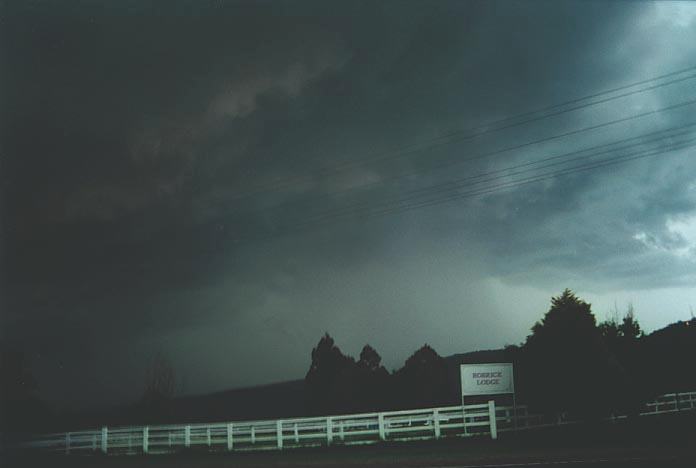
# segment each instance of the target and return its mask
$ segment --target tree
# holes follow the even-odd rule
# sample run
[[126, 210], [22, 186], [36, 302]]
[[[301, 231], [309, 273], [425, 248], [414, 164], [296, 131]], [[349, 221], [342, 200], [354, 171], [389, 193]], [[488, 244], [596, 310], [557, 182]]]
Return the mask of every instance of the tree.
[[351, 406], [350, 391], [352, 387], [351, 380], [356, 367], [354, 359], [344, 355], [336, 345], [333, 338], [326, 332], [311, 353], [312, 361], [309, 369], [305, 377], [305, 381], [309, 391], [310, 401], [310, 407], [317, 413], [344, 410]]
[[599, 324], [599, 330], [607, 343], [613, 350], [621, 342], [634, 342], [644, 336], [639, 323], [635, 317], [633, 305], [629, 303], [627, 311], [619, 324], [617, 311], [613, 317]]
[[448, 395], [448, 379], [446, 362], [433, 348], [425, 344], [408, 358], [402, 368], [394, 373], [392, 393], [401, 408], [434, 406], [446, 403]]
[[[542, 319], [534, 325], [523, 347], [522, 367], [521, 372], [523, 376], [521, 394], [533, 405], [548, 412], [569, 411], [578, 415], [588, 416], [607, 411], [617, 399], [618, 381], [622, 372], [619, 365], [609, 352], [591, 309], [591, 305], [580, 299], [570, 290], [566, 288], [560, 296], [551, 298], [551, 307]], [[605, 333], [612, 328], [606, 326]]]
[[637, 320], [635, 319], [633, 305], [629, 303], [627, 314], [622, 318], [622, 323], [618, 325], [617, 329], [619, 336], [625, 340], [634, 341], [643, 336], [643, 333], [639, 324]]
[[618, 311], [615, 307], [614, 317], [602, 323], [599, 327], [606, 345], [621, 367], [623, 382], [622, 389], [623, 395], [623, 412], [635, 412], [640, 406], [642, 401], [650, 395], [648, 375], [645, 371], [643, 363], [641, 341], [644, 335], [636, 318], [633, 305], [629, 303], [627, 311], [621, 320], [618, 319]]
[[601, 334], [607, 343], [611, 346], [618, 342], [619, 336], [619, 326], [615, 319], [609, 319], [599, 324], [598, 327]]
[[381, 357], [375, 349], [371, 345], [366, 344], [361, 351], [359, 360], [357, 363], [357, 379], [355, 382], [354, 397], [358, 403], [358, 411], [376, 411], [389, 406], [388, 393], [389, 374], [385, 367], [381, 365]]
[[380, 368], [384, 369], [381, 365], [381, 357], [374, 348], [367, 344], [366, 344], [361, 351], [358, 363], [357, 364], [359, 368], [364, 369], [371, 372], [377, 372]]

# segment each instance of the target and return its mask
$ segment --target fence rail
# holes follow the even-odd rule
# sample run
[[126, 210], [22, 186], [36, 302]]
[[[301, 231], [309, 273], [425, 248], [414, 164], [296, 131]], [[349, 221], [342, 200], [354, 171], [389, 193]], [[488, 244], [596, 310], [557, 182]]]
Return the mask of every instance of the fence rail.
[[[527, 406], [496, 406], [493, 400], [482, 404], [384, 412], [257, 421], [240, 421], [178, 425], [165, 425], [122, 427], [103, 427], [99, 429], [38, 435], [22, 444], [21, 448], [65, 453], [146, 454], [169, 453], [184, 449], [198, 448], [211, 451], [278, 450], [299, 447], [369, 444], [384, 441], [436, 439], [444, 437], [468, 437], [487, 434], [496, 439], [499, 432], [537, 427], [561, 422], [544, 420], [543, 416], [529, 413]], [[641, 416], [696, 409], [696, 392], [665, 394], [646, 404]]]

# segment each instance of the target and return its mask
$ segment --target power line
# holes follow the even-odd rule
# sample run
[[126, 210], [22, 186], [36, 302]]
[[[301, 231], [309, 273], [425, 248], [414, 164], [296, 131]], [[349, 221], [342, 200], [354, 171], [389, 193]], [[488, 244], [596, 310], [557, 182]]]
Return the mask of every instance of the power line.
[[[427, 195], [431, 192], [435, 193], [458, 188], [464, 185], [475, 185], [506, 177], [527, 173], [572, 162], [596, 157], [605, 154], [642, 146], [691, 133], [692, 128], [696, 126], [696, 122], [648, 133], [603, 144], [519, 164], [437, 184], [430, 186], [411, 190], [399, 196], [399, 202]], [[329, 210], [323, 213], [319, 213], [317, 216], [338, 214], [342, 211], [353, 211], [365, 206], [373, 205], [373, 202], [363, 202], [338, 210]], [[635, 140], [635, 143], [619, 147], [615, 146]], [[582, 154], [600, 149], [605, 150], [588, 154]], [[536, 167], [532, 167], [543, 163], [549, 163]], [[523, 169], [516, 172], [510, 172], [518, 169]]]
[[[601, 161], [548, 172], [500, 184], [495, 184], [470, 191], [457, 193], [414, 202], [409, 204], [391, 207], [386, 207], [376, 211], [368, 209], [358, 213], [351, 213], [351, 215], [363, 218], [386, 216], [472, 197], [500, 192], [512, 188], [552, 179], [566, 175], [594, 170], [603, 167], [611, 166], [668, 153], [696, 146], [696, 136], [672, 145], [665, 149], [644, 151], [607, 159]], [[287, 226], [286, 234], [309, 227], [313, 227], [331, 223], [334, 219], [327, 218], [325, 219], [310, 219], [298, 224]]]
[[[488, 134], [534, 122], [566, 113], [652, 90], [696, 78], [696, 74], [686, 76], [625, 93], [565, 109], [563, 107], [656, 81], [696, 70], [696, 65], [687, 68], [600, 92], [588, 95], [561, 103], [497, 120], [483, 125], [455, 131], [414, 144], [390, 151], [377, 153], [357, 161], [352, 161], [336, 165], [323, 171], [318, 175], [327, 176], [362, 164], [385, 161], [400, 158], [404, 156], [466, 140], [473, 139]], [[233, 200], [243, 199], [269, 191], [274, 191], [306, 180], [305, 176], [290, 176], [268, 185], [259, 187], [237, 195]], [[515, 120], [525, 117], [530, 117], [519, 122], [510, 123]], [[544, 115], [533, 117], [529, 116], [546, 112], [551, 112]]]
[[[692, 139], [678, 142], [665, 149], [640, 152], [607, 159], [602, 161], [549, 172], [508, 182], [481, 187], [465, 192], [459, 192], [417, 201], [403, 205], [381, 207], [378, 211], [372, 210], [367, 210], [363, 213], [356, 213], [362, 218], [378, 218], [474, 197], [502, 192], [516, 187], [528, 185], [577, 173], [590, 171], [605, 167], [627, 163], [635, 160], [648, 158], [696, 146], [696, 137]], [[252, 237], [237, 237], [233, 242], [238, 245], [242, 245], [252, 242], [262, 242], [272, 240], [282, 236], [303, 232], [309, 228], [325, 226], [342, 221], [343, 218], [333, 219], [316, 220], [308, 219], [295, 224], [282, 226], [269, 232], [259, 234]], [[213, 251], [201, 252], [194, 254], [199, 258], [211, 258], [218, 257], [221, 253], [217, 249]], [[625, 139], [630, 140], [641, 138], [659, 132], [653, 132], [639, 136]], [[178, 263], [188, 262], [188, 259], [180, 260], [171, 259]], [[687, 124], [673, 129], [692, 126], [696, 124]], [[674, 137], [670, 135], [665, 138]]]
[[[649, 111], [631, 115], [598, 124], [588, 126], [518, 144], [511, 145], [495, 150], [481, 153], [471, 156], [443, 162], [430, 167], [429, 171], [451, 167], [467, 162], [482, 159], [548, 142], [558, 140], [563, 138], [593, 131], [653, 115], [674, 110], [696, 104], [696, 99], [692, 99]], [[375, 182], [370, 182], [344, 190], [330, 193], [333, 195], [342, 195], [348, 193], [352, 193], [357, 189], [365, 189], [370, 187], [381, 186], [388, 182], [408, 177], [421, 175], [423, 171], [412, 171], [412, 172], [385, 178]], [[270, 207], [263, 208], [262, 211], [270, 211], [303, 203], [303, 200], [292, 200], [279, 203]]]
[[[600, 100], [567, 109], [562, 110], [536, 117], [521, 122], [509, 124], [503, 126], [492, 128], [485, 128], [478, 132], [468, 134], [455, 140], [447, 141], [445, 144], [471, 139], [487, 134], [511, 128], [520, 125], [534, 122], [565, 113], [608, 102], [635, 94], [652, 90], [672, 84], [678, 83], [690, 79], [696, 78], [695, 74], [645, 88], [610, 97]], [[452, 132], [440, 138], [455, 136], [461, 132]], [[432, 149], [429, 147], [424, 148], [419, 148], [418, 151], [425, 149]], [[501, 119], [504, 121], [511, 120], [511, 118]], [[346, 165], [352, 167], [352, 162]], [[378, 159], [378, 161], [382, 161], [386, 159]], [[375, 162], [373, 160], [368, 162]]]
[[[355, 210], [351, 212], [338, 213], [334, 216], [328, 216], [323, 218], [319, 217], [308, 220], [312, 222], [316, 221], [320, 222], [332, 219], [333, 218], [343, 217], [351, 215], [360, 215], [369, 212], [374, 206], [368, 209], [362, 210]], [[381, 205], [388, 207], [391, 205], [397, 205], [406, 201], [407, 202], [413, 200], [417, 203], [422, 202], [416, 197], [412, 197], [394, 201]], [[434, 193], [450, 191], [464, 186], [460, 185], [459, 187], [450, 188], [445, 186], [444, 190], [439, 190]], [[504, 178], [506, 176], [500, 176], [487, 180], [489, 181], [493, 181]], [[488, 190], [489, 187], [484, 187], [480, 190]], [[616, 157], [608, 159], [621, 159]], [[564, 169], [559, 172], [562, 172], [567, 169]], [[470, 185], [476, 185], [475, 183]], [[646, 151], [641, 152], [645, 153]]]
[[[379, 218], [446, 203], [501, 192], [518, 187], [528, 185], [582, 172], [587, 172], [605, 167], [623, 164], [637, 160], [669, 153], [682, 149], [696, 147], [696, 137], [686, 141], [682, 141], [665, 149], [645, 152], [639, 152], [614, 158], [608, 158], [602, 161], [549, 172], [500, 184], [495, 184], [466, 192], [457, 193], [395, 207], [384, 208], [379, 211], [370, 211], [362, 214], [362, 218]], [[334, 224], [337, 220], [325, 220], [317, 222], [306, 221], [291, 225], [281, 226], [273, 231], [251, 237], [243, 237], [235, 239], [235, 244], [242, 245], [251, 242], [262, 242], [274, 240], [281, 236], [299, 233], [311, 228]], [[217, 251], [210, 251], [197, 254], [198, 257], [216, 257], [221, 254]]]
[[[447, 161], [435, 166], [431, 166], [428, 170], [441, 169], [458, 165], [470, 161], [489, 157], [507, 152], [521, 149], [542, 143], [553, 141], [567, 137], [596, 130], [664, 112], [669, 111], [696, 104], [696, 98], [688, 101], [683, 101], [672, 105], [641, 113], [635, 114], [625, 117], [585, 127], [546, 137], [541, 138], [527, 142], [508, 146], [500, 149], [487, 152], [466, 158]], [[361, 188], [383, 183], [386, 180], [394, 180], [412, 176], [420, 175], [422, 171], [414, 171], [410, 173], [402, 174], [395, 177], [384, 179], [378, 182], [370, 183], [350, 189]]]
[[[480, 191], [454, 195], [450, 197], [427, 201], [399, 208], [406, 208], [406, 210], [395, 211], [389, 214], [440, 204], [465, 198], [503, 191], [503, 190], [528, 184], [556, 178], [560, 176], [597, 169], [597, 168], [616, 165], [623, 163], [667, 153], [696, 146], [696, 137], [683, 141], [678, 144], [663, 150], [640, 153], [636, 155], [615, 158], [592, 164], [588, 164], [532, 177], [504, 184], [500, 184]], [[371, 214], [381, 214], [379, 212]]]

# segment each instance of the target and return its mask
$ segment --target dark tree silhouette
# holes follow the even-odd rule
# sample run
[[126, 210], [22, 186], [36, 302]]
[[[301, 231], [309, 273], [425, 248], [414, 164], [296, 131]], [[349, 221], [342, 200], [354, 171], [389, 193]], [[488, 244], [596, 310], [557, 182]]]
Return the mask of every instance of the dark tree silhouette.
[[448, 395], [448, 380], [447, 365], [444, 359], [429, 345], [425, 344], [405, 361], [405, 365], [393, 375], [391, 392], [399, 406], [405, 408], [434, 406], [446, 403]]
[[633, 306], [629, 304], [628, 309], [620, 323], [617, 313], [610, 319], [600, 324], [599, 329], [610, 352], [617, 362], [622, 371], [619, 375], [621, 379], [616, 390], [622, 394], [622, 398], [615, 405], [618, 411], [634, 414], [638, 411], [642, 402], [650, 397], [650, 388], [648, 375], [644, 371], [641, 356], [642, 352], [640, 342], [644, 335], [637, 320], [636, 320]]
[[591, 416], [607, 413], [618, 398], [621, 387], [620, 382], [624, 379], [622, 369], [609, 352], [591, 309], [590, 304], [580, 299], [567, 288], [560, 296], [552, 298], [550, 309], [541, 320], [535, 324], [523, 347], [521, 367], [522, 383], [521, 396], [534, 406], [547, 412], [560, 412], [567, 411], [578, 416]]
[[312, 351], [312, 362], [309, 370], [306, 375], [305, 380], [308, 390], [309, 406], [315, 413], [345, 411], [353, 406], [350, 395], [353, 389], [351, 379], [354, 375], [356, 365], [354, 359], [343, 354], [335, 344], [332, 337], [327, 332]]
[[388, 406], [389, 402], [388, 396], [389, 374], [385, 367], [381, 365], [381, 357], [374, 348], [369, 345], [365, 345], [361, 351], [359, 360], [357, 364], [357, 379], [355, 383], [354, 394], [359, 406], [359, 411], [377, 411]]
[[605, 341], [612, 350], [615, 347], [619, 340], [619, 326], [615, 319], [609, 319], [599, 324], [598, 328]]
[[381, 357], [374, 348], [367, 344], [366, 344], [361, 351], [358, 363], [358, 367], [365, 370], [372, 372], [376, 372], [381, 369], [385, 369], [381, 365]]
[[620, 325], [618, 325], [617, 330], [620, 337], [627, 341], [634, 341], [643, 336], [643, 333], [639, 324], [635, 318], [633, 306], [629, 303], [629, 308]]

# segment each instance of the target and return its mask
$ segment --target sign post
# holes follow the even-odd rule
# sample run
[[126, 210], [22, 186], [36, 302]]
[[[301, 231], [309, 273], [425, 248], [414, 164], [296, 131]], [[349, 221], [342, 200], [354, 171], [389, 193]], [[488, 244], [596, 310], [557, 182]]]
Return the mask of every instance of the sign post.
[[513, 363], [491, 363], [489, 364], [464, 364], [460, 366], [461, 389], [462, 399], [462, 407], [464, 427], [464, 433], [467, 434], [465, 407], [465, 396], [485, 395], [512, 394], [513, 400], [514, 423], [516, 428], [517, 422], [517, 418], [514, 386]]

